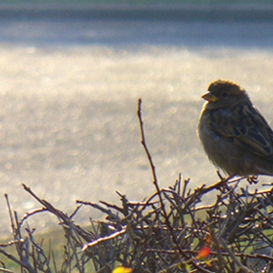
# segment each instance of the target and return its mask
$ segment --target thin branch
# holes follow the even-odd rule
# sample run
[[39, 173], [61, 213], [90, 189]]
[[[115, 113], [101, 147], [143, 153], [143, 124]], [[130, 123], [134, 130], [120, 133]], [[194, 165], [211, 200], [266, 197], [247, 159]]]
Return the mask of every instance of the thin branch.
[[123, 229], [112, 234], [108, 236], [102, 237], [88, 244], [84, 245], [84, 248], [83, 246], [82, 251], [86, 251], [89, 248], [97, 245], [103, 242], [105, 242], [113, 239], [125, 233], [126, 231], [125, 227], [124, 229]]
[[6, 201], [8, 209], [8, 210], [10, 221], [12, 234], [14, 235], [15, 229], [14, 219], [12, 215], [12, 213], [11, 206], [9, 201], [8, 194], [3, 195], [5, 196]]
[[14, 271], [4, 268], [0, 268], [0, 272], [10, 273], [14, 273]]
[[[181, 256], [185, 257], [185, 255], [181, 249], [179, 244], [177, 240], [172, 227], [169, 221], [169, 220], [165, 207], [161, 191], [159, 186], [156, 172], [156, 168], [153, 162], [152, 157], [149, 151], [146, 141], [144, 129], [144, 123], [142, 117], [142, 111], [141, 107], [142, 101], [140, 98], [138, 102], [138, 107], [137, 114], [139, 119], [141, 136], [141, 143], [143, 146], [145, 151], [148, 158], [153, 176], [153, 183], [155, 187], [158, 194], [161, 206], [164, 216], [166, 223], [171, 234], [172, 239], [179, 252]], [[186, 254], [186, 258], [188, 258], [187, 256]]]

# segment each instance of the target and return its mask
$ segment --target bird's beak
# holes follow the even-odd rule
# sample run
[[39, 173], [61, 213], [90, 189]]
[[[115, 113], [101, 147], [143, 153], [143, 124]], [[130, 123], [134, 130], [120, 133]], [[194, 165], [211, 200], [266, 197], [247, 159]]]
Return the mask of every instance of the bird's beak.
[[202, 98], [210, 102], [215, 102], [219, 99], [217, 97], [213, 95], [208, 91], [207, 93], [206, 91], [206, 93], [202, 95]]

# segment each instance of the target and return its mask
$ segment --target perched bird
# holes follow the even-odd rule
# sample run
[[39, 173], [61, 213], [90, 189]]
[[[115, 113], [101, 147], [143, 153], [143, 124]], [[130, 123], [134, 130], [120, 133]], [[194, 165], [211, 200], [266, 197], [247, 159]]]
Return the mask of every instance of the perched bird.
[[208, 88], [208, 92], [201, 97], [206, 100], [200, 116], [198, 126], [198, 134], [205, 151], [208, 157], [213, 164], [221, 169], [230, 176], [247, 176], [263, 174], [266, 175], [273, 175], [273, 132], [265, 119], [253, 105], [248, 96], [245, 90], [236, 83], [224, 80], [218, 80], [211, 83]]

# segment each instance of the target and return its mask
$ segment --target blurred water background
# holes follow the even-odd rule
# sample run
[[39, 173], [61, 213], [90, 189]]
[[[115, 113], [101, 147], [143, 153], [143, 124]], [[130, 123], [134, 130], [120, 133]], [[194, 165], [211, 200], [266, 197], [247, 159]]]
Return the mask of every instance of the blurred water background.
[[[26, 183], [40, 196], [70, 214], [75, 207], [75, 200], [118, 202], [117, 190], [134, 200], [142, 200], [154, 191], [148, 160], [140, 143], [139, 125], [136, 113], [138, 97], [143, 99], [143, 112], [147, 141], [157, 169], [160, 186], [165, 187], [173, 185], [180, 172], [183, 178], [191, 178], [190, 187], [217, 182], [216, 170], [208, 161], [202, 150], [196, 135], [196, 125], [203, 102], [200, 97], [212, 80], [222, 78], [236, 81], [246, 88], [252, 100], [273, 126], [273, 73], [273, 6], [271, 1], [140, 1], [137, 5], [132, 1], [25, 1], [3, 1], [0, 5], [0, 139], [1, 225], [0, 230], [2, 234], [9, 231], [8, 216], [3, 193], [8, 193], [14, 210], [18, 210], [20, 218], [26, 211], [39, 207], [37, 203], [23, 190], [21, 184]], [[56, 221], [43, 215], [34, 225], [37, 229]], [[93, 211], [79, 215], [79, 219], [95, 218], [100, 216]], [[262, 177], [263, 182], [271, 179]]]

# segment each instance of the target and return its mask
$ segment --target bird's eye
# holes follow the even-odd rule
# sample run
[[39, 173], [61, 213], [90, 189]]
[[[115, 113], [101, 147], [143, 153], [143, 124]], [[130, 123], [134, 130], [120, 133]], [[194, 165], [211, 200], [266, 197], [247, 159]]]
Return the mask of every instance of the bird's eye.
[[222, 95], [223, 98], [226, 98], [228, 95], [225, 91]]

